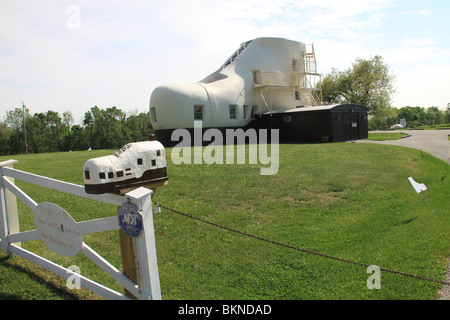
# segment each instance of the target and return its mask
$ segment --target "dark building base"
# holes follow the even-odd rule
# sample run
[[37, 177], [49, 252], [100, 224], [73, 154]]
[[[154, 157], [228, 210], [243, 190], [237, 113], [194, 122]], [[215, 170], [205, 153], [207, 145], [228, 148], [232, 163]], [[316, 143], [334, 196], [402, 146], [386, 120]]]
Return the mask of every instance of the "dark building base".
[[[267, 143], [271, 142], [270, 129], [279, 129], [279, 142], [303, 143], [336, 142], [364, 139], [368, 138], [368, 108], [355, 104], [341, 104], [339, 105], [332, 105], [312, 107], [308, 107], [286, 110], [281, 110], [256, 116], [255, 120], [245, 127], [229, 127], [213, 128], [220, 131], [223, 138], [221, 142], [214, 141], [203, 141], [204, 134], [209, 128], [202, 128], [202, 132], [201, 137], [194, 138], [194, 128], [189, 128], [185, 129], [189, 134], [189, 139], [177, 138], [172, 133], [177, 129], [157, 130], [155, 132], [156, 139], [166, 147], [179, 147], [200, 145], [229, 144], [238, 144], [243, 142], [236, 139], [230, 142], [226, 137], [227, 129], [235, 130], [240, 129], [246, 131], [249, 129], [256, 129], [256, 133], [259, 133], [258, 129], [268, 129]], [[246, 139], [244, 143], [249, 143]]]
[[[194, 128], [185, 128], [189, 134], [190, 138], [186, 140], [182, 137], [173, 134], [176, 129], [155, 130], [155, 134], [156, 140], [163, 144], [165, 148], [166, 147], [179, 147], [196, 146], [200, 145], [204, 146], [213, 145], [223, 145], [227, 144], [226, 133], [227, 135], [227, 130], [242, 130], [246, 131], [249, 129], [255, 129], [256, 125], [254, 120], [250, 124], [245, 127], [229, 127], [207, 128], [202, 128], [200, 138], [194, 136], [200, 132], [194, 132]], [[214, 129], [219, 130], [223, 138], [221, 143], [217, 141], [203, 140], [204, 134], [208, 129]], [[228, 144], [237, 144], [240, 142], [236, 139], [234, 139], [233, 143]]]
[[264, 114], [257, 118], [257, 122], [261, 128], [279, 129], [280, 137], [280, 141], [285, 142], [299, 142], [303, 143], [320, 142], [337, 142], [364, 139], [368, 138], [368, 108], [354, 104], [342, 104], [340, 105], [335, 105], [300, 108]]

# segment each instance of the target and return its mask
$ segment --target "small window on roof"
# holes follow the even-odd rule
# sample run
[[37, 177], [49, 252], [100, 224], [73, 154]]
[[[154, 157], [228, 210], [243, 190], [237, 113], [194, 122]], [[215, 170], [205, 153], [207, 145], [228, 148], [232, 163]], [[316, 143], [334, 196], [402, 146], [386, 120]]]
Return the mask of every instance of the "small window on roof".
[[105, 173], [104, 172], [100, 172], [99, 174], [99, 178], [101, 179], [105, 179], [106, 177]]
[[137, 165], [143, 165], [143, 159], [142, 158], [138, 158], [137, 161]]
[[155, 159], [150, 162], [152, 162], [152, 166], [156, 166], [156, 160]]
[[89, 170], [85, 170], [85, 179], [89, 180], [90, 178], [90, 171]]
[[125, 176], [124, 175], [124, 173], [122, 169], [121, 171], [117, 171], [116, 174], [118, 178], [121, 177]]
[[108, 178], [111, 179], [114, 177], [114, 173], [112, 172], [108, 172]]

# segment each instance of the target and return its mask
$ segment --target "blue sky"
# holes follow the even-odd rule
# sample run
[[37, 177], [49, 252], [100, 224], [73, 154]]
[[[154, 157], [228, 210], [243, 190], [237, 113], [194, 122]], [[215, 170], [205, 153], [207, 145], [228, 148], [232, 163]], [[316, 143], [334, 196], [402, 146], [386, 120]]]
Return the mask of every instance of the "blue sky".
[[131, 1], [111, 0], [82, 1], [0, 0], [0, 121], [5, 116], [5, 112], [21, 105], [23, 100], [32, 114], [52, 110], [62, 113], [71, 109], [76, 122], [81, 123], [84, 113], [95, 105], [104, 108], [115, 106], [127, 112], [147, 112], [151, 91], [159, 85], [167, 83], [195, 83], [217, 69], [242, 42], [255, 38], [269, 36], [282, 37], [306, 43], [314, 43], [319, 73], [326, 74], [334, 67], [341, 70], [348, 68], [356, 58], [366, 59], [380, 54], [396, 76], [395, 85], [397, 92], [392, 101], [395, 108], [410, 105], [447, 107], [450, 100], [450, 2], [441, 0], [418, 1], [390, 0], [317, 0], [312, 1], [290, 0], [182, 0], [135, 0]]

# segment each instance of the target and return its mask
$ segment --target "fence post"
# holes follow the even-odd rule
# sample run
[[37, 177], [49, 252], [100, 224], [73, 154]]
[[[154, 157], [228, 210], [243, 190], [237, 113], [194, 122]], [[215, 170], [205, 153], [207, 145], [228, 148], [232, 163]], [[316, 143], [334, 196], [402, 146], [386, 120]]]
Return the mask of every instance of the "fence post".
[[5, 252], [9, 252], [9, 245], [7, 237], [8, 233], [8, 227], [6, 215], [6, 205], [5, 194], [3, 184], [3, 180], [2, 167], [0, 167], [0, 238], [1, 250]]
[[[17, 162], [16, 160], [8, 160], [0, 163], [0, 231], [1, 245], [1, 249], [6, 252], [10, 252], [9, 247], [8, 234], [20, 232], [19, 231], [18, 215], [17, 208], [17, 204], [15, 196], [3, 186], [3, 180], [4, 178], [2, 170], [3, 167], [8, 167], [13, 168], [13, 164]], [[9, 179], [13, 182], [15, 180]]]
[[[4, 190], [5, 194], [6, 207], [7, 219], [8, 224], [9, 234], [20, 233], [19, 220], [17, 205], [17, 200], [15, 196], [15, 195], [5, 188]], [[5, 178], [7, 179], [12, 183], [14, 184], [15, 182], [13, 178]], [[13, 167], [13, 163], [11, 163], [6, 165], [6, 167], [14, 168]], [[16, 246], [21, 247], [21, 243], [15, 243]]]
[[151, 300], [160, 300], [161, 296], [158, 267], [157, 262], [156, 248], [153, 219], [152, 206], [152, 201], [151, 197], [154, 191], [141, 187], [124, 194], [128, 201], [135, 205], [142, 214], [143, 218], [143, 230], [138, 237], [130, 239], [128, 236], [121, 237], [121, 249], [128, 252], [122, 252], [122, 262], [125, 268], [132, 273], [135, 269], [136, 282], [139, 287], [151, 295]]

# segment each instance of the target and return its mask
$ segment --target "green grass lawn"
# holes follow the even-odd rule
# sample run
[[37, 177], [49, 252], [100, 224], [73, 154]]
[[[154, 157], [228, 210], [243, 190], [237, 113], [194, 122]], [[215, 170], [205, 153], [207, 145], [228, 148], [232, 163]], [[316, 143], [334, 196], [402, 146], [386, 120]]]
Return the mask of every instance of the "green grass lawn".
[[450, 124], [442, 124], [440, 125], [425, 126], [427, 125], [418, 126], [417, 129], [431, 130], [442, 129], [450, 129]]
[[391, 132], [387, 131], [389, 132], [369, 132], [368, 136], [368, 140], [384, 141], [387, 140], [398, 140], [405, 136], [406, 134], [399, 132]]
[[[342, 258], [444, 281], [447, 259], [450, 255], [450, 226], [448, 198], [450, 183], [445, 162], [428, 155], [422, 158], [420, 151], [401, 147], [366, 144], [333, 143], [329, 144], [280, 144], [280, 168], [275, 176], [260, 176], [260, 165], [183, 165], [174, 165], [171, 160], [171, 149], [166, 149], [170, 185], [157, 189], [153, 201], [198, 217], [268, 239]], [[243, 236], [190, 219], [163, 209], [161, 213], [154, 216], [162, 299], [375, 299], [435, 299], [442, 285], [382, 271], [380, 290], [369, 290], [366, 285], [369, 275], [366, 268], [297, 251]], [[65, 281], [17, 257], [10, 259], [3, 252], [0, 256], [0, 298], [29, 299], [94, 299], [99, 298], [84, 290], [70, 290], [65, 287]], [[0, 162], [11, 158], [19, 160], [14, 168], [78, 184], [83, 184], [82, 171], [84, 162], [90, 158], [110, 154], [117, 150], [0, 157]], [[37, 202], [48, 201], [56, 203], [67, 211], [78, 221], [114, 215], [118, 212], [116, 207], [15, 181]], [[66, 267], [73, 265], [80, 266], [81, 274], [120, 291], [119, 286], [81, 254], [71, 258], [57, 257], [39, 240], [24, 243], [23, 247], [38, 253]], [[83, 240], [117, 268], [121, 269], [118, 231], [83, 235]], [[34, 229], [32, 211], [19, 202], [21, 231]], [[427, 186], [427, 191], [417, 195], [409, 181], [408, 176]]]

